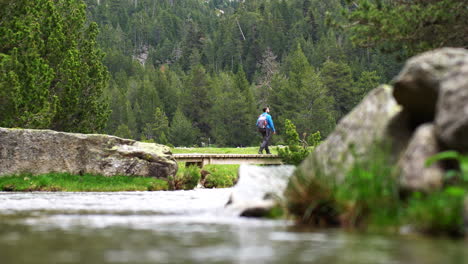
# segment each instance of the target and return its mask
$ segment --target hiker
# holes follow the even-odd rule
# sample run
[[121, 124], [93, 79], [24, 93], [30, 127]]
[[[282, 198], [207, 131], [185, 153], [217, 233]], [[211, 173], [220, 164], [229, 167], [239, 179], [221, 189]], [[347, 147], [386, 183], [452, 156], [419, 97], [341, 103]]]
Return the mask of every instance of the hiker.
[[272, 134], [276, 134], [276, 133], [271, 115], [268, 113], [270, 112], [269, 107], [265, 107], [264, 109], [263, 107], [263, 112], [259, 117], [256, 124], [259, 132], [260, 132], [263, 138], [263, 140], [259, 150], [258, 154], [263, 154], [263, 150], [265, 150], [267, 154], [271, 154], [269, 148], [270, 141], [272, 136]]

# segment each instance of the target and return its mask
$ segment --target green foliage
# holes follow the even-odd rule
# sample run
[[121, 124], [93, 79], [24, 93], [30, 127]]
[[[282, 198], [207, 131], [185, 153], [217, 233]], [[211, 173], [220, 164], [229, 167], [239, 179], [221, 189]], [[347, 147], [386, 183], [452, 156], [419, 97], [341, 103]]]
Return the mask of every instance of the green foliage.
[[186, 82], [185, 90], [186, 97], [184, 97], [183, 110], [184, 114], [192, 121], [194, 126], [202, 133], [209, 136], [210, 127], [208, 114], [213, 104], [213, 98], [210, 96], [212, 92], [209, 83], [210, 81], [205, 69], [202, 65], [197, 65], [191, 69], [190, 73]]
[[462, 0], [445, 0], [437, 1], [433, 0], [429, 1], [420, 0], [414, 1], [378, 1], [361, 0], [357, 1], [348, 1], [350, 6], [345, 15], [349, 23], [345, 27], [352, 35], [351, 39], [356, 44], [365, 47], [378, 47], [387, 52], [405, 52], [400, 54], [403, 58], [424, 51], [444, 46], [461, 47], [466, 47], [466, 28], [468, 28], [468, 11], [466, 8], [466, 2]]
[[279, 155], [282, 159], [285, 164], [299, 165], [308, 155], [309, 151], [306, 146], [300, 146], [299, 136], [296, 130], [295, 126], [290, 120], [286, 119], [285, 126], [285, 141], [287, 142], [287, 146], [283, 148], [278, 147], [277, 150]]
[[129, 129], [127, 125], [123, 124], [121, 124], [117, 129], [114, 134], [114, 135], [119, 137], [124, 138], [130, 139], [133, 138], [131, 130]]
[[331, 132], [335, 125], [334, 106], [334, 100], [328, 89], [324, 84], [323, 79], [319, 73], [310, 65], [299, 44], [295, 50], [287, 57], [283, 66], [283, 70], [287, 75], [283, 77], [279, 76], [271, 82], [273, 91], [272, 96], [273, 110], [278, 116], [278, 126], [284, 125], [284, 120], [289, 119], [298, 125], [298, 130], [302, 133], [311, 133], [315, 131], [319, 131], [326, 136]]
[[63, 0], [57, 1], [45, 0], [31, 1], [21, 0], [6, 3], [0, 11], [0, 79], [1, 107], [0, 126], [34, 128], [51, 128], [64, 131], [87, 132], [97, 132], [103, 128], [109, 113], [107, 104], [103, 98], [103, 89], [107, 86], [108, 74], [102, 62], [103, 55], [96, 43], [98, 28], [97, 23], [86, 23], [85, 6], [81, 0]]
[[466, 189], [459, 187], [448, 187], [441, 191], [438, 191], [429, 195], [423, 195], [419, 193], [415, 193], [409, 202], [406, 212], [406, 217], [409, 223], [413, 225], [417, 229], [424, 232], [436, 234], [443, 234], [460, 235], [464, 233], [464, 223], [463, 218], [464, 200], [466, 193]]
[[[105, 93], [110, 99], [111, 114], [105, 132], [114, 133], [121, 124], [126, 124], [135, 139], [150, 139], [161, 142], [165, 141], [151, 135], [154, 111], [158, 107], [170, 119], [169, 133], [164, 132], [169, 144], [190, 146], [209, 143], [221, 146], [246, 146], [254, 144], [255, 132], [252, 126], [259, 109], [269, 104], [277, 127], [283, 127], [286, 118], [296, 124], [299, 135], [309, 134], [319, 131], [324, 138], [332, 131], [341, 112], [337, 112], [335, 104], [345, 105], [349, 102], [335, 96], [340, 93], [326, 83], [321, 69], [326, 61], [342, 62], [350, 67], [352, 75], [344, 75], [342, 83], [357, 82], [364, 85], [350, 95], [351, 107], [368, 89], [368, 78], [360, 82], [361, 72], [374, 72], [388, 81], [395, 71], [395, 62], [374, 49], [354, 48], [345, 32], [335, 30], [325, 23], [324, 13], [328, 12], [340, 22], [343, 18], [341, 13], [342, 1], [295, 0], [287, 1], [253, 1], [245, 2], [221, 0], [203, 2], [198, 0], [176, 1], [141, 0], [137, 1], [104, 1], [86, 0], [89, 19], [98, 23], [101, 33], [98, 37], [99, 44], [106, 53], [104, 61], [111, 73], [109, 88]], [[189, 141], [180, 142], [171, 133], [174, 117], [178, 108], [195, 128]], [[343, 85], [335, 89], [349, 89]]]
[[296, 130], [296, 127], [290, 120], [286, 119], [285, 124], [285, 140], [288, 146], [294, 146], [299, 145], [300, 139], [299, 141], [299, 136]]
[[463, 182], [468, 184], [468, 155], [463, 155], [456, 151], [445, 151], [437, 154], [427, 159], [426, 164], [426, 166], [429, 166], [438, 161], [447, 160], [454, 160], [458, 163], [459, 171], [452, 170], [447, 172], [447, 176], [450, 176], [457, 175]]
[[153, 140], [158, 143], [161, 144], [169, 144], [166, 134], [169, 134], [169, 124], [168, 119], [165, 113], [158, 107], [155, 110], [153, 121], [152, 123], [147, 123], [143, 131], [144, 136], [148, 140]]
[[168, 190], [168, 183], [164, 180], [146, 177], [120, 176], [105, 177], [105, 176], [87, 174], [81, 175], [73, 175], [65, 173], [49, 173], [51, 174], [34, 175], [26, 174], [0, 177], [0, 190], [5, 191], [56, 191], [79, 192], [97, 191], [101, 192], [118, 191], [147, 191]]
[[355, 101], [354, 104], [356, 105], [361, 102], [361, 101], [365, 96], [368, 92], [375, 88], [381, 83], [376, 71], [368, 72], [370, 71], [363, 71], [360, 76], [355, 85], [356, 85], [355, 94], [353, 97]]
[[314, 148], [320, 144], [321, 142], [321, 135], [320, 131], [318, 131], [312, 134], [308, 137], [307, 138], [307, 142], [309, 145], [310, 146]]
[[335, 187], [335, 196], [342, 215], [342, 225], [349, 226], [358, 226], [362, 224], [376, 225], [380, 226], [387, 225], [397, 225], [399, 220], [399, 214], [402, 208], [401, 203], [399, 199], [398, 184], [393, 177], [395, 169], [391, 166], [387, 156], [384, 151], [374, 150], [371, 160], [358, 160], [350, 171], [346, 175], [344, 181]]
[[216, 143], [221, 146], [244, 146], [252, 144], [256, 132], [253, 128], [253, 124], [255, 123], [257, 114], [255, 111], [255, 107], [251, 88], [242, 69], [240, 69], [236, 75], [222, 73], [218, 78], [212, 78], [213, 91], [212, 95], [214, 103], [210, 113], [211, 119], [210, 121], [211, 133]]
[[323, 79], [324, 84], [328, 89], [331, 94], [335, 100], [335, 109], [337, 113], [336, 120], [340, 119], [350, 111], [356, 104], [355, 100], [353, 100], [355, 92], [354, 80], [353, 79], [351, 69], [346, 63], [341, 61], [337, 62], [332, 61], [328, 60], [323, 65], [321, 71], [321, 75]]
[[280, 219], [284, 217], [285, 215], [285, 209], [280, 206], [276, 206], [272, 208], [267, 212], [267, 213], [265, 217], [271, 219]]
[[186, 118], [182, 111], [177, 110], [172, 121], [170, 129], [170, 142], [176, 146], [190, 146], [194, 144], [196, 140], [197, 136], [197, 129], [193, 127], [193, 126], [190, 120]]

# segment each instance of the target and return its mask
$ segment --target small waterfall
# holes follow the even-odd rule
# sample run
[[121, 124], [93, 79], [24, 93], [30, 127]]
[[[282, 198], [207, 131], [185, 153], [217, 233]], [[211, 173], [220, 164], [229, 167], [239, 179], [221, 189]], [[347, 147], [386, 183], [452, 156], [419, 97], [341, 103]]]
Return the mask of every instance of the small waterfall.
[[230, 198], [225, 209], [236, 214], [246, 216], [260, 216], [275, 205], [278, 199], [283, 199], [283, 193], [287, 186], [290, 177], [294, 171], [295, 166], [290, 165], [269, 166], [241, 165], [239, 169], [239, 181], [233, 188]]

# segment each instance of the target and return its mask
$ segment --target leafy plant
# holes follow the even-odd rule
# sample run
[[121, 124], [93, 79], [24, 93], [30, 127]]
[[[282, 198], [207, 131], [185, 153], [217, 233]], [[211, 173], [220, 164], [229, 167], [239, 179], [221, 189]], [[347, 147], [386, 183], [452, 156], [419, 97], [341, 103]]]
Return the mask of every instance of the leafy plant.
[[321, 143], [321, 135], [320, 131], [318, 131], [312, 134], [307, 137], [307, 142], [310, 146], [315, 148], [317, 146]]
[[458, 162], [459, 170], [460, 171], [454, 170], [450, 170], [446, 173], [446, 177], [449, 179], [459, 176], [461, 180], [465, 183], [468, 183], [468, 155], [463, 155], [456, 151], [445, 151], [437, 154], [433, 156], [426, 160], [426, 166], [430, 166], [436, 162], [438, 161], [445, 160], [454, 160]]

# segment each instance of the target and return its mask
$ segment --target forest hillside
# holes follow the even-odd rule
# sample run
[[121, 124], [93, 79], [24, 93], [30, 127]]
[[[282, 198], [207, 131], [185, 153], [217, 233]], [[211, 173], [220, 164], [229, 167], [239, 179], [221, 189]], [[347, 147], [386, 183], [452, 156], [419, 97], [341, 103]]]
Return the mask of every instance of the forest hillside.
[[445, 45], [466, 46], [466, 9], [460, 0], [428, 1], [408, 1], [274, 0], [265, 1], [195, 0], [59, 0], [17, 1], [5, 0], [0, 3], [0, 87], [1, 127], [50, 128], [63, 131], [108, 133], [123, 137], [182, 146], [214, 144], [221, 146], [245, 146], [256, 144], [255, 120], [264, 106], [269, 106], [279, 134], [275, 140], [280, 141], [286, 118], [290, 119], [304, 139], [318, 131], [326, 138], [338, 121], [358, 103], [366, 93], [381, 83], [389, 82], [401, 66], [401, 61], [414, 53]]

